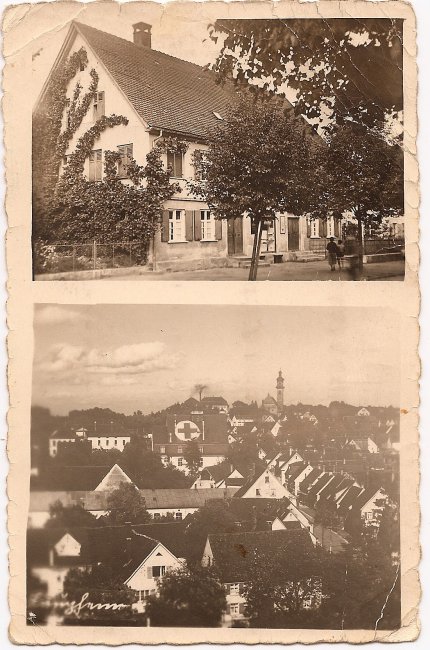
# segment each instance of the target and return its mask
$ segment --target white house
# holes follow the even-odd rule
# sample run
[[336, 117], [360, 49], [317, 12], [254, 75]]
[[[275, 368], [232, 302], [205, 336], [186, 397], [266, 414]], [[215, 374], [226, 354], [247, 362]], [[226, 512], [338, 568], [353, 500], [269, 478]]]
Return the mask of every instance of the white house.
[[258, 473], [257, 476], [251, 478], [236, 492], [235, 496], [242, 498], [263, 498], [280, 499], [291, 496], [287, 490], [276, 476], [266, 467], [262, 472]]
[[[229, 105], [236, 101], [236, 90], [233, 84], [216, 85], [213, 73], [197, 65], [165, 54], [152, 48], [151, 25], [141, 22], [130, 26], [130, 41], [74, 21], [70, 28], [51, 75], [73, 54], [83, 48], [87, 55], [88, 65], [82, 65], [67, 87], [68, 108], [73, 104], [73, 96], [79, 83], [85, 93], [91, 84], [90, 72], [94, 70], [99, 78], [94, 98], [81, 124], [71, 139], [65, 158], [73, 152], [80, 138], [103, 116], [117, 115], [126, 117], [129, 122], [105, 130], [95, 142], [94, 148], [85, 163], [85, 173], [88, 179], [97, 182], [103, 179], [105, 151], [117, 151], [120, 155], [119, 170], [127, 183], [127, 162], [134, 158], [138, 164], [144, 164], [146, 155], [158, 140], [173, 136], [185, 143], [187, 148], [184, 154], [166, 154], [164, 163], [172, 168], [175, 182], [179, 183], [181, 191], [165, 203], [162, 224], [151, 245], [150, 262], [159, 269], [190, 269], [225, 265], [228, 259], [252, 255], [253, 233], [249, 218], [241, 217], [224, 222], [215, 220], [207, 205], [191, 196], [187, 188], [187, 179], [195, 178], [194, 156], [204, 155], [209, 130], [225, 118]], [[318, 219], [311, 222], [301, 215], [279, 214], [277, 219], [263, 230], [261, 253], [271, 262], [276, 254], [284, 259], [295, 258], [300, 251], [320, 253], [325, 249], [327, 237], [340, 235], [340, 225], [333, 220]], [[43, 108], [43, 102], [49, 87], [49, 78], [34, 109], [36, 113]], [[67, 118], [65, 113], [62, 126], [66, 128]]]
[[70, 428], [69, 430], [65, 429], [54, 431], [49, 440], [49, 456], [54, 457], [57, 455], [60, 443], [76, 443], [86, 441], [90, 443], [93, 450], [108, 450], [115, 449], [122, 452], [125, 446], [131, 439], [130, 434], [117, 427], [113, 422], [107, 424], [94, 422], [92, 429], [84, 427], [74, 429]]
[[144, 557], [141, 561], [137, 560], [137, 566], [133, 568], [130, 574], [124, 581], [126, 585], [138, 593], [138, 600], [141, 601], [145, 598], [157, 592], [159, 583], [168, 571], [178, 569], [183, 565], [184, 559], [178, 558], [160, 542], [144, 535], [142, 535], [142, 553]]

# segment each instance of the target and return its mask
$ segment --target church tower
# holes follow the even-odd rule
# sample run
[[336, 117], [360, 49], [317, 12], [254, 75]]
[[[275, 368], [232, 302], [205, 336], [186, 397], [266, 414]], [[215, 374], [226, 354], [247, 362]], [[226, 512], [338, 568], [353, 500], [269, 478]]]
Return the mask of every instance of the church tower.
[[278, 375], [276, 384], [277, 394], [277, 402], [278, 414], [279, 416], [282, 412], [284, 407], [284, 379], [282, 375], [282, 371], [280, 370]]

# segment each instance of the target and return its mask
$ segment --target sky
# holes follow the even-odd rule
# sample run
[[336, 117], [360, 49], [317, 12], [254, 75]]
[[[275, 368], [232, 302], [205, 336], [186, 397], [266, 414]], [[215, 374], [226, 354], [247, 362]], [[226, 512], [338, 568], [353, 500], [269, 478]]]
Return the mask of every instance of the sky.
[[377, 308], [167, 305], [47, 305], [36, 305], [34, 323], [35, 345], [33, 372], [33, 404], [49, 407], [54, 414], [65, 415], [72, 409], [83, 409], [97, 406], [128, 414], [138, 410], [149, 413], [196, 395], [195, 384], [207, 384], [205, 395], [222, 395], [230, 404], [236, 399], [260, 402], [269, 393], [276, 395], [275, 380], [281, 368], [286, 382], [285, 403], [329, 404], [333, 400], [342, 400], [357, 405], [399, 405], [399, 326], [392, 311]]

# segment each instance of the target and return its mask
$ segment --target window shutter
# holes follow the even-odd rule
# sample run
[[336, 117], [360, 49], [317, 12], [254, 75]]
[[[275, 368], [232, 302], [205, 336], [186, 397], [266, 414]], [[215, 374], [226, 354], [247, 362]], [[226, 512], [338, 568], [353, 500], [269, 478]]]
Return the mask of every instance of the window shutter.
[[104, 91], [98, 93], [98, 118], [99, 118], [105, 115], [105, 95]]
[[161, 237], [161, 241], [164, 242], [168, 242], [169, 238], [169, 211], [167, 210], [163, 210], [162, 218]]
[[222, 239], [222, 220], [220, 219], [215, 219], [215, 239], [220, 240]]
[[185, 211], [185, 238], [188, 242], [193, 240], [193, 211]]
[[89, 159], [89, 181], [94, 183], [95, 179], [95, 158], [93, 153], [91, 153]]
[[102, 150], [97, 150], [96, 153], [96, 161], [95, 180], [98, 181], [102, 180]]
[[310, 238], [311, 236], [311, 219], [307, 219], [307, 238]]
[[153, 567], [147, 567], [147, 578], [151, 578], [153, 577], [152, 568]]
[[341, 236], [341, 231], [340, 220], [335, 218], [335, 233], [336, 237], [340, 238]]
[[183, 154], [179, 153], [175, 156], [176, 169], [175, 170], [175, 176], [179, 178], [182, 178], [183, 174]]
[[199, 210], [195, 210], [194, 213], [194, 240], [199, 241], [201, 240], [201, 211]]

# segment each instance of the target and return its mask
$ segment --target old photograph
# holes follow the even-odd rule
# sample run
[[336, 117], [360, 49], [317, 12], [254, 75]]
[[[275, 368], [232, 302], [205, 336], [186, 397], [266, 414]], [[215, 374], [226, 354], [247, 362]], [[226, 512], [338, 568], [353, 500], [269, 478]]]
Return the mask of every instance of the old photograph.
[[32, 54], [33, 94], [32, 215], [33, 278], [37, 280], [259, 280], [294, 281], [403, 280], [405, 267], [403, 113], [403, 18], [321, 18], [225, 19], [222, 8], [212, 19], [173, 12], [159, 20], [151, 5], [138, 5], [113, 17], [92, 11], [55, 29], [41, 42], [35, 39]]
[[[401, 577], [399, 475], [400, 433], [399, 388], [399, 329], [393, 312], [381, 309], [208, 306], [176, 306], [173, 320], [170, 305], [62, 305], [36, 305], [31, 430], [31, 484], [27, 536], [27, 625], [97, 626], [299, 628], [397, 630], [401, 622]], [[331, 326], [335, 318], [345, 334], [340, 339]], [[265, 339], [255, 344], [257, 332], [265, 331]]]

